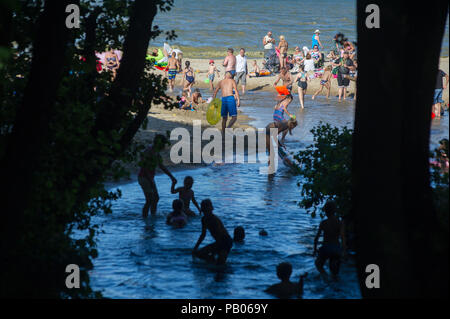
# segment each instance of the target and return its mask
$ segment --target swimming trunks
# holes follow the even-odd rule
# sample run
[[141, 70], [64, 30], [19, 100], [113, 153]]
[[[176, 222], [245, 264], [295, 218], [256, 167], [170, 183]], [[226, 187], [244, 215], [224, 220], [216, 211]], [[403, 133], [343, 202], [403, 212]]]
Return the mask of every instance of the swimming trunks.
[[234, 70], [230, 70], [226, 72], [231, 72], [229, 73], [233, 76], [231, 77], [234, 78], [236, 74], [236, 71]]
[[210, 82], [213, 82], [215, 77], [215, 76], [214, 72], [213, 74], [209, 74], [208, 77]]
[[222, 101], [221, 114], [222, 117], [227, 117], [229, 113], [230, 116], [237, 116], [237, 110], [236, 103], [235, 99], [233, 95], [229, 95], [231, 96], [222, 97]]
[[170, 80], [175, 79], [175, 78], [177, 74], [177, 69], [169, 69], [168, 72], [168, 79]]

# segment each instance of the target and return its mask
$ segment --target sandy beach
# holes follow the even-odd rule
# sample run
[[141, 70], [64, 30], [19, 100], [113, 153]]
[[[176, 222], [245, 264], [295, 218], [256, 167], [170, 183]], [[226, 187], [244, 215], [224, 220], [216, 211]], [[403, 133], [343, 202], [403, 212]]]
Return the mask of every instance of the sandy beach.
[[[183, 59], [183, 67], [184, 65], [184, 61], [190, 61], [192, 67], [195, 71], [196, 80], [194, 86], [200, 88], [209, 88], [209, 84], [204, 82], [207, 77], [207, 73], [209, 64], [209, 59], [190, 58], [186, 55]], [[268, 76], [247, 78], [246, 91], [274, 91], [273, 84], [277, 75], [270, 75]], [[313, 78], [308, 84], [307, 95], [312, 95], [320, 86], [320, 78]], [[214, 84], [217, 85], [218, 81], [223, 78], [224, 68], [222, 65], [223, 58], [221, 59], [215, 59], [215, 66], [221, 71], [219, 79], [216, 77]], [[449, 73], [449, 57], [440, 58], [440, 67], [444, 72]], [[347, 91], [347, 97], [351, 99], [355, 91], [355, 82], [350, 80], [350, 85]], [[336, 96], [338, 92], [337, 80], [332, 78], [331, 95]], [[252, 71], [251, 62], [256, 59], [259, 67], [262, 68], [262, 58], [248, 58], [248, 67], [250, 72]], [[182, 84], [182, 77], [180, 73], [177, 77], [175, 84], [177, 90]], [[447, 87], [443, 94], [443, 99], [448, 103], [449, 91]], [[293, 90], [297, 100], [297, 85], [294, 83]], [[155, 70], [154, 72], [160, 74], [164, 74], [164, 71]], [[331, 62], [325, 62], [325, 66], [331, 64]], [[321, 94], [323, 95], [326, 93], [324, 88]], [[293, 81], [296, 75], [292, 73]], [[280, 80], [278, 85], [282, 85]], [[241, 91], [240, 85], [239, 90]]]

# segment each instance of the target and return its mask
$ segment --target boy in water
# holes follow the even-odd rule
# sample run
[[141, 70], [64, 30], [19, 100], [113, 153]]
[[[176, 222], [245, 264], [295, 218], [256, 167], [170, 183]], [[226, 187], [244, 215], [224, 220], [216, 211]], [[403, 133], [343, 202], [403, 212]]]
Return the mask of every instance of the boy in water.
[[[320, 273], [325, 273], [323, 266], [329, 258], [329, 267], [332, 274], [336, 279], [339, 271], [341, 255], [345, 252], [346, 246], [344, 225], [335, 215], [337, 208], [334, 201], [328, 200], [323, 208], [327, 218], [320, 223], [318, 231], [314, 241], [314, 255], [318, 255], [315, 264]], [[324, 240], [319, 250], [317, 250], [317, 243], [323, 231]], [[342, 248], [339, 240], [340, 237], [342, 241]]]
[[166, 224], [173, 226], [177, 228], [181, 228], [185, 226], [187, 223], [187, 217], [185, 213], [184, 215], [183, 208], [183, 202], [179, 199], [175, 199], [172, 204], [173, 210], [167, 217], [166, 222]]
[[[210, 199], [206, 199], [201, 202], [201, 210], [204, 215], [201, 220], [202, 224], [202, 232], [192, 252], [193, 256], [212, 262], [215, 262], [219, 265], [224, 264], [233, 245], [233, 241], [222, 222], [217, 216], [213, 214], [213, 206]], [[198, 249], [199, 246], [205, 238], [207, 229], [215, 240], [215, 242], [206, 246], [199, 250]], [[215, 257], [217, 254], [217, 260]]]
[[159, 134], [155, 136], [152, 146], [151, 144], [144, 152], [140, 165], [140, 170], [138, 176], [138, 181], [145, 195], [146, 201], [142, 211], [143, 218], [147, 218], [149, 209], [151, 209], [151, 215], [156, 214], [157, 204], [159, 200], [159, 195], [154, 178], [156, 169], [158, 166], [165, 174], [170, 177], [173, 183], [176, 183], [176, 180], [163, 164], [163, 161], [160, 152], [164, 149], [165, 145], [170, 143], [164, 135]]
[[219, 77], [219, 72], [216, 67], [214, 63], [215, 63], [214, 60], [211, 59], [209, 62], [209, 66], [207, 76], [209, 80], [210, 88], [211, 91], [214, 91], [214, 86], [213, 84], [216, 72]]
[[308, 273], [301, 275], [298, 283], [294, 283], [290, 281], [290, 277], [292, 273], [292, 266], [289, 262], [284, 262], [277, 265], [276, 269], [278, 278], [282, 281], [281, 282], [273, 285], [266, 289], [265, 292], [274, 295], [278, 298], [282, 299], [286, 299], [290, 298], [294, 296], [301, 298], [303, 294], [303, 290], [304, 280]]
[[316, 91], [312, 97], [312, 101], [319, 93], [321, 93], [324, 87], [327, 89], [327, 93], [326, 98], [329, 99], [330, 92], [331, 88], [331, 80], [332, 72], [331, 74], [332, 66], [330, 65], [328, 65], [325, 69], [323, 74], [322, 75], [320, 83], [320, 88]]
[[168, 60], [167, 71], [168, 69], [168, 76], [170, 91], [171, 92], [173, 91], [175, 83], [175, 79], [177, 74], [178, 69], [180, 68], [179, 62], [175, 57], [173, 53]]
[[191, 200], [198, 210], [200, 215], [201, 210], [195, 198], [193, 189], [192, 188], [194, 181], [192, 177], [190, 176], [186, 176], [184, 180], [184, 186], [175, 189], [175, 184], [177, 183], [172, 183], [171, 189], [171, 193], [174, 194], [179, 193], [179, 199], [183, 202], [184, 208], [184, 213], [188, 216], [196, 216], [196, 214], [191, 210], [190, 209], [190, 204]]

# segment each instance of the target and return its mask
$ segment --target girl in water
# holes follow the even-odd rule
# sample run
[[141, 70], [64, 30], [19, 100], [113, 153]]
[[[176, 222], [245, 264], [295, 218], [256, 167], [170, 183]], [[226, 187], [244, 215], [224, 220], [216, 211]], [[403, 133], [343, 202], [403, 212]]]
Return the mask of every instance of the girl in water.
[[298, 88], [299, 99], [301, 107], [302, 108], [304, 108], [304, 97], [306, 93], [307, 87], [307, 82], [309, 81], [307, 73], [305, 69], [303, 64], [301, 67], [300, 65], [300, 71], [297, 75], [296, 79], [294, 80], [297, 82]]
[[183, 91], [187, 91], [188, 97], [192, 96], [191, 95], [191, 91], [192, 87], [195, 82], [195, 75], [193, 70], [190, 66], [190, 62], [186, 60], [185, 64], [185, 68], [183, 72], [183, 85], [184, 83]]

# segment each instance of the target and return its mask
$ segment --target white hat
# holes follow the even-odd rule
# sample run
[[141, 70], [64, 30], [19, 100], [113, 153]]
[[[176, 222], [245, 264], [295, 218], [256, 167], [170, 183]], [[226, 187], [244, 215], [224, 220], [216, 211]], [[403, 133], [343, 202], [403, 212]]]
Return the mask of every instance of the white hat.
[[316, 29], [314, 33], [320, 33], [319, 29]]

